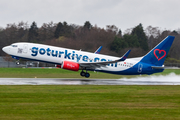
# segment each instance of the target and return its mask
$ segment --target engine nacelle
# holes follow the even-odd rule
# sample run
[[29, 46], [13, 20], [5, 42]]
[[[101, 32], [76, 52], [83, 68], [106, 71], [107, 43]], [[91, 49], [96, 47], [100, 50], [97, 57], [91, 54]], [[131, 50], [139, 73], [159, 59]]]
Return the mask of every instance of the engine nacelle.
[[63, 61], [62, 65], [61, 66], [62, 69], [65, 69], [74, 71], [78, 71], [79, 69], [79, 64], [74, 62], [68, 61]]

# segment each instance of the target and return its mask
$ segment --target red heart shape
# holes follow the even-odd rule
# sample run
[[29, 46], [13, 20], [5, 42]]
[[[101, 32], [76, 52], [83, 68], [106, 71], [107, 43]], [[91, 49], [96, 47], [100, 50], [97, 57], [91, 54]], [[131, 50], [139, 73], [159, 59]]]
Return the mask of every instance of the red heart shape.
[[[166, 55], [166, 51], [165, 50], [155, 49], [154, 52], [155, 57], [159, 60], [158, 61], [165, 57]], [[164, 53], [162, 57], [158, 58], [157, 54], [156, 56], [156, 51], [160, 51], [159, 52], [160, 55], [162, 51]]]

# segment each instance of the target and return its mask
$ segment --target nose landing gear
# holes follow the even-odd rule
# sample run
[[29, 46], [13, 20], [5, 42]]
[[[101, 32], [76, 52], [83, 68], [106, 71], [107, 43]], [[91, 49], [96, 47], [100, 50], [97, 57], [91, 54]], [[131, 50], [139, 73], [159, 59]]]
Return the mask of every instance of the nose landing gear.
[[16, 59], [16, 64], [19, 65], [20, 64], [19, 59], [21, 59], [15, 56], [12, 56], [12, 58]]
[[16, 63], [18, 66], [20, 64], [19, 60], [17, 60]]
[[85, 73], [82, 69], [82, 72], [79, 74], [83, 77], [89, 78], [90, 76], [90, 74], [86, 71]]

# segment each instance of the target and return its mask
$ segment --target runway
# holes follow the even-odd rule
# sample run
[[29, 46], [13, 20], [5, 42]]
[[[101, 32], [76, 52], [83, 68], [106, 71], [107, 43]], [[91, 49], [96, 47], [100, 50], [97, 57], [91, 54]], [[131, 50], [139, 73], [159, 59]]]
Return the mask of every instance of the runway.
[[0, 78], [0, 85], [180, 85], [180, 75], [177, 75], [173, 73], [170, 74], [165, 76], [153, 76], [139, 77], [127, 79], [128, 78], [114, 79], [88, 79], [84, 78], [78, 79], [66, 78]]

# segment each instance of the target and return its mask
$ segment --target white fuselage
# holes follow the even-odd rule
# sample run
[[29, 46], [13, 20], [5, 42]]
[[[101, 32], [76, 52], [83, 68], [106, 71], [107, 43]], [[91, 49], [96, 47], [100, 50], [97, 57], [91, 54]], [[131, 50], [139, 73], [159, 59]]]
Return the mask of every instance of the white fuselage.
[[[9, 46], [3, 48], [4, 51], [12, 56], [29, 59], [35, 60], [52, 63], [57, 64], [62, 64], [62, 62], [66, 60], [78, 63], [94, 62], [107, 61], [111, 61], [119, 59], [118, 57], [109, 56], [100, 54], [96, 54], [88, 52], [86, 52], [78, 50], [69, 49], [60, 47], [56, 47], [48, 45], [39, 44], [22, 42], [20, 43], [15, 43]], [[122, 62], [114, 63], [107, 65], [108, 66], [99, 67], [93, 70], [102, 71], [100, 70], [107, 71], [122, 71], [132, 67], [139, 62], [141, 58], [134, 58], [132, 59], [126, 59], [126, 60]]]

